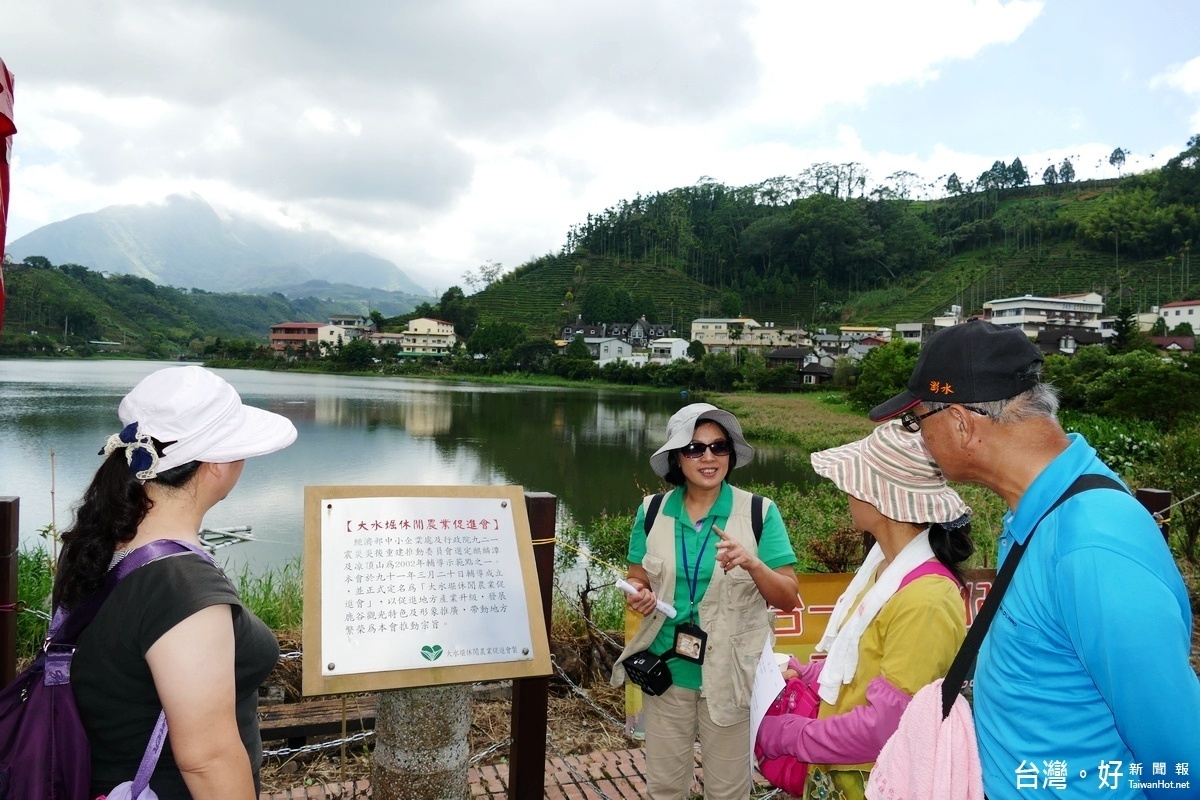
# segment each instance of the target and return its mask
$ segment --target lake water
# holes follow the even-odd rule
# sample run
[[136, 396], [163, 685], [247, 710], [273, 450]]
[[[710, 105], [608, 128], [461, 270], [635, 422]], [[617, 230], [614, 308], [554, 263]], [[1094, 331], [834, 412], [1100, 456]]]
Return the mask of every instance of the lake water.
[[[217, 369], [249, 403], [289, 417], [300, 431], [297, 443], [278, 453], [249, 460], [236, 490], [205, 517], [206, 528], [250, 525], [257, 541], [219, 550], [219, 559], [234, 569], [261, 570], [295, 558], [302, 553], [303, 526], [302, 499], [305, 485], [518, 485], [558, 496], [560, 520], [595, 518], [603, 511], [629, 512], [646, 492], [662, 486], [648, 464], [649, 456], [662, 442], [668, 417], [688, 400], [678, 395], [598, 390], [495, 386], [469, 383]], [[0, 360], [0, 496], [19, 496], [22, 544], [39, 541], [38, 530], [55, 520], [60, 530], [70, 525], [72, 510], [102, 459], [96, 454], [108, 436], [121, 428], [116, 412], [121, 397], [143, 376], [170, 363], [120, 361]], [[734, 473], [738, 482], [803, 482], [813, 477], [794, 465], [808, 463], [789, 448], [758, 445], [755, 461]]]

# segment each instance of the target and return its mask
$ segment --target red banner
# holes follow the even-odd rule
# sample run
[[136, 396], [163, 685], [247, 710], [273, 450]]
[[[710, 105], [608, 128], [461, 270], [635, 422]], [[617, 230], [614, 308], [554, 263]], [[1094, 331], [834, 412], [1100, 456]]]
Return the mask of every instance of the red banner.
[[3, 258], [5, 250], [10, 189], [9, 171], [11, 158], [12, 136], [16, 131], [13, 110], [13, 76], [0, 58], [0, 136], [2, 143], [0, 150], [0, 328], [3, 324], [5, 296], [3, 277]]

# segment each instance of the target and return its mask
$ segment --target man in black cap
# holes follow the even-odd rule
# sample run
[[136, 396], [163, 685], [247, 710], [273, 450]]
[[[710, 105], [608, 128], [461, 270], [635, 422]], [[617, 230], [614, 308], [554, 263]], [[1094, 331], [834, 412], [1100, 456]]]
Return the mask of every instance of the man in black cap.
[[1200, 682], [1188, 663], [1192, 621], [1185, 586], [1152, 516], [1127, 492], [1104, 489], [1082, 492], [1052, 507], [1081, 474], [1098, 474], [1119, 480], [1080, 434], [1066, 434], [1057, 420], [1058, 400], [1054, 388], [1042, 380], [1042, 352], [1019, 330], [974, 319], [935, 333], [924, 346], [906, 390], [869, 412], [875, 422], [899, 416], [906, 429], [919, 433], [949, 480], [979, 483], [998, 493], [1008, 505], [999, 542], [1000, 564], [1019, 542], [1027, 547], [979, 653], [975, 674], [974, 709], [986, 793], [991, 800], [1027, 797], [1027, 789], [1053, 789], [1059, 798], [1104, 796], [1110, 798], [1180, 797], [1181, 781], [1196, 781], [1188, 767], [1200, 769]]

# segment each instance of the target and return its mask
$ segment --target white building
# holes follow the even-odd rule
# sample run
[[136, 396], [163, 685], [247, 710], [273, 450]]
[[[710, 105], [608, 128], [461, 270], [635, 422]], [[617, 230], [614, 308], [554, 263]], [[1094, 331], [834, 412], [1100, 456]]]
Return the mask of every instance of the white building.
[[634, 348], [630, 343], [618, 338], [609, 337], [586, 342], [593, 357], [601, 367], [612, 361], [623, 361], [633, 363], [644, 363], [644, 356], [640, 359], [634, 360]]
[[1181, 323], [1185, 322], [1190, 323], [1194, 331], [1200, 331], [1200, 300], [1190, 300], [1169, 303], [1162, 305], [1159, 309], [1158, 315], [1164, 319], [1168, 331], [1172, 330]]
[[439, 355], [449, 353], [454, 349], [457, 339], [452, 323], [433, 318], [417, 318], [409, 321], [401, 342], [401, 350], [403, 355]]
[[669, 363], [675, 360], [688, 357], [688, 349], [690, 344], [686, 339], [667, 337], [655, 339], [649, 342], [649, 363]]
[[914, 343], [920, 346], [935, 332], [936, 328], [933, 324], [918, 322], [913, 322], [909, 323], [900, 323], [896, 324], [895, 329], [896, 334], [906, 343]]
[[788, 332], [775, 326], [773, 322], [762, 324], [751, 318], [699, 318], [692, 321], [690, 335], [692, 340], [702, 342], [708, 352], [728, 351], [734, 348], [752, 348], [764, 354], [771, 349], [793, 343], [795, 332]]
[[1030, 295], [987, 301], [983, 306], [985, 319], [999, 326], [1019, 328], [1031, 338], [1035, 338], [1039, 330], [1049, 326], [1072, 326], [1098, 330], [1101, 326], [1100, 319], [1104, 309], [1103, 298], [1097, 292], [1051, 297], [1041, 297]]

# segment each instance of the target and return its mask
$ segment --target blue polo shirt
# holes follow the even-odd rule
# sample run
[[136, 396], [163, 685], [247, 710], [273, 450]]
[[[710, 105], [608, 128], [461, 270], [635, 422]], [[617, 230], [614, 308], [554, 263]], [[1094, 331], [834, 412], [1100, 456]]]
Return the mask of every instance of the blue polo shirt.
[[[1071, 433], [1069, 447], [1041, 473], [1004, 519], [999, 558], [1002, 563], [1016, 540], [1030, 542], [978, 655], [974, 709], [986, 793], [991, 800], [1027, 798], [1180, 798], [1197, 796], [1200, 785], [1200, 682], [1188, 663], [1192, 620], [1184, 583], [1154, 520], [1132, 496], [1112, 489], [1095, 489], [1073, 496], [1047, 517], [1029, 540], [1034, 524], [1080, 474], [1097, 473], [1115, 477], [1081, 436]], [[1188, 788], [1165, 785], [1188, 781]]]
[[[675, 626], [689, 621], [688, 610], [692, 602], [688, 582], [695, 577], [696, 624], [703, 628], [705, 624], [699, 618], [699, 605], [710, 582], [715, 564], [717, 537], [711, 530], [714, 523], [724, 529], [733, 508], [733, 491], [728, 483], [723, 483], [719, 496], [699, 526], [692, 525], [683, 503], [685, 493], [683, 488], [677, 488], [666, 495], [658, 513], [675, 519], [675, 548], [677, 575], [672, 603], [678, 613], [674, 619], [666, 619], [650, 648], [651, 652], [660, 655], [674, 650]], [[757, 556], [772, 570], [796, 562], [783, 520], [777, 506], [773, 503], [764, 503], [763, 531], [758, 546]], [[702, 687], [701, 666], [679, 658], [667, 660], [674, 684], [699, 691]], [[641, 564], [646, 553], [645, 516], [644, 504], [639, 504], [631, 535], [628, 556], [629, 564]], [[686, 547], [688, 561], [684, 564], [683, 551]]]

